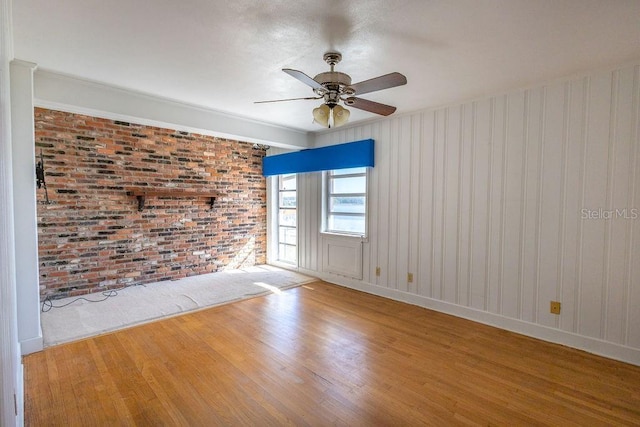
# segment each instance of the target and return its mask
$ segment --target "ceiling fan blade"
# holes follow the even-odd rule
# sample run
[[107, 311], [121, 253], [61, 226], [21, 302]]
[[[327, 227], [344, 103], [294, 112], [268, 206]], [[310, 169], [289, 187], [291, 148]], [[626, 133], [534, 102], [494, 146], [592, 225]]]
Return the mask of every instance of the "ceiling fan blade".
[[363, 110], [384, 116], [388, 116], [396, 111], [396, 107], [391, 106], [376, 102], [360, 98], [354, 97], [349, 97], [344, 100], [346, 105]]
[[350, 86], [355, 92], [355, 94], [360, 95], [371, 92], [385, 89], [403, 85], [407, 83], [406, 77], [400, 73], [396, 72], [388, 74], [357, 83]]
[[300, 71], [292, 69], [283, 69], [284, 72], [297, 79], [303, 83], [315, 89], [320, 89], [324, 90], [324, 88], [321, 84], [317, 82], [312, 78]]
[[300, 98], [296, 98], [284, 99], [275, 100], [259, 101], [255, 101], [254, 104], [268, 103], [281, 102], [287, 101], [304, 100], [315, 100], [323, 98], [321, 97], [304, 97]]

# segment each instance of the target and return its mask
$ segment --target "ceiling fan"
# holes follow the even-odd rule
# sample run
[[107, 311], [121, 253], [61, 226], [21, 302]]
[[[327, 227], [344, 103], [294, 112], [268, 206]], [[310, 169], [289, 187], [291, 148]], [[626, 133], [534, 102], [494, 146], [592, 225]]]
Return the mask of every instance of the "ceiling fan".
[[368, 100], [354, 96], [403, 85], [407, 83], [406, 77], [398, 72], [391, 73], [353, 84], [349, 75], [334, 70], [335, 65], [341, 61], [342, 55], [336, 52], [326, 52], [323, 57], [324, 61], [330, 66], [330, 71], [321, 73], [312, 78], [300, 71], [286, 68], [284, 72], [311, 87], [317, 96], [266, 101], [259, 101], [254, 103], [266, 103], [299, 100], [323, 99], [324, 103], [313, 111], [314, 122], [326, 127], [343, 125], [349, 120], [350, 111], [338, 104], [341, 101], [348, 106], [381, 115], [387, 116], [396, 111], [396, 107]]

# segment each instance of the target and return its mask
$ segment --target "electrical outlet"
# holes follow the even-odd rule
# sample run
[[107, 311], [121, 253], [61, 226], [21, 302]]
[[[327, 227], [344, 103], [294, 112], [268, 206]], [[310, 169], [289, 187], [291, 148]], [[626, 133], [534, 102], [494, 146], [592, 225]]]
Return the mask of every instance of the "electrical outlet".
[[412, 273], [408, 273], [407, 277], [407, 281], [408, 283], [412, 283], [413, 281], [413, 275]]
[[550, 312], [553, 314], [560, 314], [561, 310], [561, 303], [557, 301], [551, 301], [550, 304]]
[[381, 272], [381, 268], [380, 267], [376, 267], [375, 271], [375, 275], [378, 276], [380, 276]]

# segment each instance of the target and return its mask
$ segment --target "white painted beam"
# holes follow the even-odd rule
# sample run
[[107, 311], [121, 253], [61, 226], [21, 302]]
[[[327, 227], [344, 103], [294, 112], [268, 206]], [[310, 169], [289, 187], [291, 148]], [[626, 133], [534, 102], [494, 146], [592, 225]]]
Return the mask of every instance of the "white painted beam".
[[34, 103], [36, 106], [115, 120], [119, 120], [236, 140], [270, 145], [278, 147], [301, 149], [310, 147], [312, 137], [308, 132], [270, 124], [236, 116], [226, 113], [155, 96], [78, 78], [46, 70], [39, 69], [35, 73]]
[[23, 372], [19, 348], [16, 294], [14, 223], [13, 208], [11, 121], [10, 100], [10, 61], [13, 57], [13, 49], [11, 0], [0, 0], [0, 426], [22, 426], [24, 422], [24, 390]]
[[10, 66], [11, 94], [11, 118], [14, 219], [16, 263], [18, 333], [22, 355], [42, 350], [43, 344], [40, 322], [39, 275], [37, 235], [34, 126], [33, 103], [33, 73], [37, 65], [29, 62], [14, 60]]

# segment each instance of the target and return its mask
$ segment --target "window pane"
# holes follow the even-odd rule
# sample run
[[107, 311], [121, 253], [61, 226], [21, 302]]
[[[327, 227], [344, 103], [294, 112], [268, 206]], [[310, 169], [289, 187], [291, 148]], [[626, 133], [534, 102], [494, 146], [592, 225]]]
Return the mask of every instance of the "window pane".
[[328, 231], [340, 231], [363, 234], [365, 233], [365, 216], [350, 216], [335, 214], [337, 215], [328, 215]]
[[295, 190], [296, 188], [296, 174], [290, 174], [286, 175], [282, 175], [280, 178], [280, 189], [283, 190]]
[[343, 194], [346, 193], [366, 193], [366, 176], [357, 176], [359, 177], [339, 178], [335, 178], [330, 180], [331, 185], [330, 192], [333, 193]]
[[280, 209], [279, 212], [279, 225], [296, 226], [296, 210], [294, 209]]
[[279, 242], [281, 243], [285, 243], [295, 245], [297, 244], [297, 230], [294, 228], [280, 227], [279, 230]]
[[343, 169], [331, 171], [331, 175], [334, 176], [345, 175], [349, 174], [366, 173], [366, 168], [364, 167], [359, 167], [357, 168]]
[[296, 191], [281, 191], [279, 194], [279, 206], [282, 207], [296, 207]]
[[279, 244], [279, 260], [288, 262], [296, 264], [297, 259], [296, 246], [292, 246], [283, 244]]
[[330, 212], [336, 213], [360, 213], [364, 214], [366, 211], [366, 198], [363, 196], [346, 197], [336, 196], [331, 196], [329, 202], [329, 208]]
[[324, 230], [330, 232], [366, 235], [367, 195], [367, 167], [354, 168], [329, 171], [325, 176], [325, 184], [323, 188], [323, 195], [326, 202], [323, 222]]
[[297, 219], [296, 215], [297, 195], [297, 174], [285, 174], [278, 177], [278, 192], [277, 239], [277, 257], [278, 261], [289, 263], [297, 266]]

